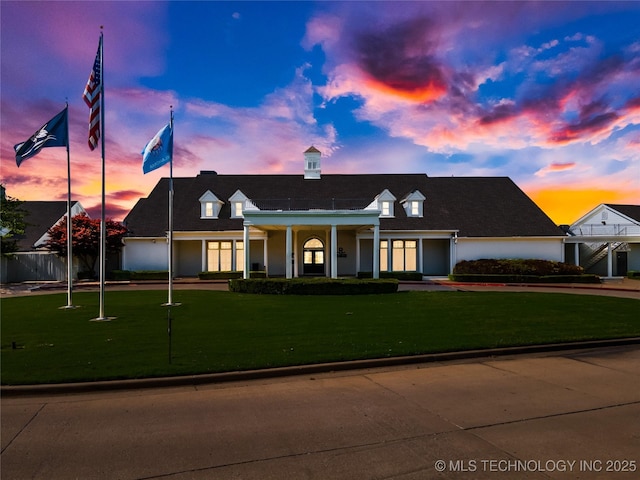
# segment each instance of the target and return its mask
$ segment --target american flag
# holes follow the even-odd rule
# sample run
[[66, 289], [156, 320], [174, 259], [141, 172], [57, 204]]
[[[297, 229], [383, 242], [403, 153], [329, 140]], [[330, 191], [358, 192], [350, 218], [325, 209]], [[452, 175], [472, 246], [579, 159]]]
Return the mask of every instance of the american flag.
[[90, 109], [88, 146], [93, 151], [98, 144], [100, 136], [100, 98], [102, 87], [102, 66], [101, 61], [102, 37], [101, 35], [97, 53], [91, 73], [83, 94], [83, 99]]

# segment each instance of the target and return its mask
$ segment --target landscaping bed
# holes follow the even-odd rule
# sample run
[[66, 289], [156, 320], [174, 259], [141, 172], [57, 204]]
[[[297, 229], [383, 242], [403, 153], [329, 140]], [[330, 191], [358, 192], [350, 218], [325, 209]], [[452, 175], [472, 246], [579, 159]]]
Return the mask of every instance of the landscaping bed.
[[584, 269], [579, 266], [560, 262], [532, 259], [482, 259], [471, 261], [462, 261], [457, 264], [449, 278], [454, 281], [480, 283], [587, 283], [591, 284], [600, 283], [600, 276], [589, 274], [585, 274]]
[[372, 280], [350, 279], [332, 279], [324, 278], [264, 279], [230, 279], [229, 284], [229, 291], [239, 293], [290, 295], [358, 295], [392, 293], [398, 292], [398, 281], [394, 279]]

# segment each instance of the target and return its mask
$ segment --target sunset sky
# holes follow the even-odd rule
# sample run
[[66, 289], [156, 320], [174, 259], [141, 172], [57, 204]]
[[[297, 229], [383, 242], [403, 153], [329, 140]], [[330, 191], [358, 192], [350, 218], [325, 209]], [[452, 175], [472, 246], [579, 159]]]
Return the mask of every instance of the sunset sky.
[[194, 176], [201, 170], [215, 170], [220, 174], [303, 173], [303, 151], [313, 144], [323, 152], [323, 173], [425, 173], [430, 176], [509, 176], [557, 223], [571, 223], [600, 203], [640, 204], [640, 2], [195, 2], [0, 1], [0, 126], [1, 182], [12, 197], [22, 200], [65, 200], [67, 193], [66, 149], [49, 147], [17, 168], [13, 148], [69, 104], [73, 199], [80, 201], [93, 217], [100, 217], [101, 152], [87, 147], [89, 110], [81, 98], [97, 51], [101, 24], [104, 28], [105, 137], [107, 216], [121, 221], [139, 197], [146, 197], [168, 167], [143, 175], [141, 149], [169, 120], [169, 105], [175, 107], [174, 176]]

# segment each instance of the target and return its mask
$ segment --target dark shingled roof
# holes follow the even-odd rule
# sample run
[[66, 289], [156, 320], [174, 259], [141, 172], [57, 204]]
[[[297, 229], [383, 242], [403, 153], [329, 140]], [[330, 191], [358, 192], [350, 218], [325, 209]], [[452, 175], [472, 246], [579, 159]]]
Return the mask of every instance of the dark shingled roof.
[[[34, 243], [37, 241], [67, 213], [67, 201], [25, 201], [19, 207], [26, 212], [24, 219], [26, 226], [24, 235], [17, 235], [13, 238], [17, 240], [19, 251], [30, 251], [35, 249]], [[72, 207], [78, 202], [73, 201]]]
[[640, 223], [640, 205], [633, 205], [611, 204], [605, 204], [609, 207], [630, 218]]
[[[542, 210], [507, 177], [428, 177], [423, 174], [322, 175], [321, 179], [306, 179], [301, 175], [219, 175], [213, 172], [203, 172], [198, 176], [190, 178], [174, 178], [174, 231], [240, 231], [243, 227], [243, 219], [231, 219], [229, 199], [238, 189], [261, 209], [280, 209], [304, 210], [310, 208], [343, 209], [364, 208], [386, 189], [396, 197], [395, 218], [380, 218], [381, 230], [459, 230], [459, 236], [482, 237], [543, 236], [562, 236], [562, 232]], [[139, 200], [124, 220], [133, 237], [164, 236], [168, 227], [168, 178], [162, 178], [147, 198]], [[200, 219], [200, 198], [208, 189], [225, 203], [217, 219]], [[426, 197], [423, 218], [407, 217], [399, 201], [417, 189]]]

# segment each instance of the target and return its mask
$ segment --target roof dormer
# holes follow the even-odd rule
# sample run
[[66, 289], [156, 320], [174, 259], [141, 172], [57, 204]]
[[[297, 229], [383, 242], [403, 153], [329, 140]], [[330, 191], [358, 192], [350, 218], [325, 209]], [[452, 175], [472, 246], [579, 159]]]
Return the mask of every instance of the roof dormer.
[[244, 218], [243, 212], [246, 210], [256, 210], [258, 209], [242, 191], [238, 190], [228, 199], [231, 205], [231, 218]]
[[224, 202], [219, 199], [208, 189], [199, 199], [201, 206], [201, 219], [217, 219], [221, 208]]
[[395, 217], [394, 208], [394, 204], [397, 199], [388, 189], [386, 189], [375, 197], [374, 201], [365, 209], [375, 209], [380, 210], [380, 217]]
[[420, 191], [416, 190], [412, 192], [399, 202], [403, 205], [407, 217], [423, 217], [424, 211], [424, 202], [426, 198]]
[[310, 146], [304, 153], [305, 160], [304, 173], [304, 179], [321, 179], [321, 152], [313, 146]]

